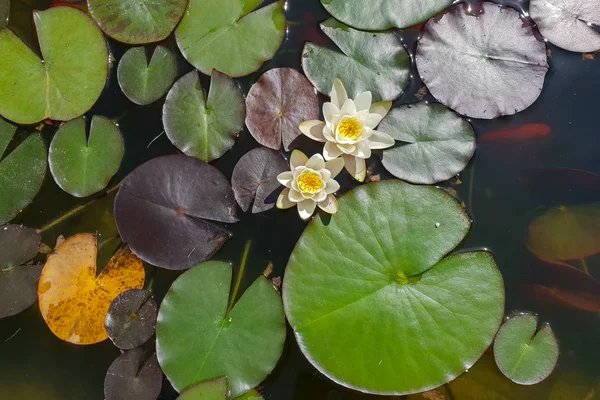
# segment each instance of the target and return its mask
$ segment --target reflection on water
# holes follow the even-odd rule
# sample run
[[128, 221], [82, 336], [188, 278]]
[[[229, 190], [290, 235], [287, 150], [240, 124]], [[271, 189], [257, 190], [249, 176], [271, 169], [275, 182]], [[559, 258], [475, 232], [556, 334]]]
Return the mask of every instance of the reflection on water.
[[[600, 173], [597, 114], [600, 89], [600, 57], [583, 59], [581, 54], [567, 52], [549, 45], [550, 71], [541, 97], [532, 107], [516, 115], [488, 121], [472, 121], [480, 141], [474, 161], [460, 177], [461, 184], [448, 185], [476, 218], [464, 248], [490, 248], [494, 253], [505, 279], [507, 292], [507, 310], [524, 310], [538, 313], [542, 322], [550, 322], [560, 341], [561, 353], [558, 369], [549, 380], [533, 387], [517, 387], [500, 376], [489, 356], [447, 388], [453, 399], [591, 399], [599, 397], [600, 364], [596, 361], [600, 350], [600, 320], [597, 313], [548, 301], [548, 293], [541, 294], [528, 285], [559, 289], [576, 297], [597, 290], [590, 281], [572, 272], [553, 280], [554, 270], [539, 270], [535, 256], [526, 247], [529, 223], [551, 207], [600, 201], [598, 186], [550, 168], [562, 167]], [[80, 347], [62, 342], [51, 334], [35, 305], [20, 315], [0, 321], [0, 399], [10, 392], [10, 399], [103, 399], [103, 381], [107, 368], [120, 353], [108, 340], [98, 345]], [[275, 276], [282, 276], [289, 255], [304, 226], [295, 213], [273, 210], [261, 215], [241, 214], [241, 222], [232, 226], [234, 237], [215, 258], [230, 261], [238, 260], [246, 241], [252, 237], [253, 245], [242, 289], [246, 287], [272, 262]], [[146, 107], [135, 106], [119, 91], [114, 66], [110, 74], [110, 82], [98, 103], [90, 113], [104, 115], [118, 122], [126, 142], [126, 156], [121, 170], [112, 181], [119, 182], [128, 172], [148, 159], [177, 152], [163, 133], [161, 119], [161, 101]], [[284, 353], [278, 367], [261, 387], [266, 399], [378, 399], [382, 398], [348, 392], [319, 375], [299, 351], [290, 330]], [[288, 37], [278, 55], [258, 72], [238, 82], [246, 92], [265, 70], [279, 66], [299, 67], [302, 44], [308, 40], [323, 44], [330, 43], [316, 25], [328, 17], [317, 0], [289, 0], [286, 13], [289, 20]], [[60, 191], [48, 173], [40, 194], [16, 221], [38, 228], [70, 209], [85, 202]], [[96, 210], [48, 229], [43, 236], [46, 243], [53, 245], [57, 236], [98, 229], [107, 239], [114, 234], [114, 229], [107, 206]], [[30, 20], [26, 18], [32, 7], [43, 8], [46, 1], [13, 0], [13, 15], [22, 35], [31, 43], [35, 41]], [[257, 143], [245, 130], [232, 150], [214, 164], [229, 177], [237, 160]], [[150, 268], [158, 301], [179, 273]], [[406, 92], [395, 104], [414, 103], [423, 93], [417, 71], [413, 69], [413, 78]], [[419, 31], [410, 29], [398, 34], [412, 54]], [[598, 278], [600, 274], [600, 255], [584, 259], [590, 274]], [[390, 178], [378, 161], [371, 159], [372, 175]], [[118, 60], [127, 48], [109, 39], [113, 56]], [[176, 399], [176, 394], [166, 381], [160, 400]], [[319, 151], [318, 144], [307, 140], [301, 146], [308, 153]], [[180, 77], [192, 68], [180, 57]], [[48, 144], [55, 128], [47, 126], [42, 134]], [[340, 183], [345, 190], [356, 185], [348, 178], [342, 178]], [[520, 7], [526, 1], [512, 0], [503, 3]], [[164, 44], [176, 51], [175, 41], [171, 38]], [[497, 140], [480, 140], [494, 133]], [[582, 268], [577, 262], [572, 262], [573, 267]]]

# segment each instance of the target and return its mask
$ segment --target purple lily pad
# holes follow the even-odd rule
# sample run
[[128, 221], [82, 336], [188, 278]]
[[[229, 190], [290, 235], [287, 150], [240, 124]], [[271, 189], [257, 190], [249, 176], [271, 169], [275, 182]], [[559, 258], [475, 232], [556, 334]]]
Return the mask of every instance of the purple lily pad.
[[125, 352], [122, 354], [112, 363], [107, 372], [104, 383], [104, 392], [105, 400], [156, 400], [160, 393], [162, 388], [163, 375], [154, 352], [149, 358], [143, 348], [139, 348]]
[[152, 297], [150, 291], [134, 289], [121, 293], [111, 304], [105, 322], [105, 326], [110, 339], [116, 347], [127, 350], [136, 348], [147, 342], [155, 332], [158, 309], [156, 303]]

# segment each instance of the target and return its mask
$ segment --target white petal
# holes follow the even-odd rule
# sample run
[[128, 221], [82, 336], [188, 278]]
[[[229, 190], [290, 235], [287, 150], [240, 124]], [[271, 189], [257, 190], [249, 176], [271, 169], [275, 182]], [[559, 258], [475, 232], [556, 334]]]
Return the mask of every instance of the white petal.
[[308, 220], [313, 214], [315, 210], [316, 206], [316, 205], [315, 201], [311, 200], [305, 200], [299, 203], [298, 204], [298, 210], [300, 217], [304, 220]]
[[327, 122], [332, 122], [335, 116], [339, 114], [339, 108], [334, 104], [329, 102], [325, 102], [323, 106], [323, 113], [324, 117]]
[[370, 91], [366, 91], [368, 92], [361, 93], [354, 101], [356, 106], [357, 111], [359, 112], [363, 110], [370, 110], [371, 105], [372, 101], [372, 95]]
[[328, 194], [325, 190], [320, 190], [313, 198], [313, 200], [318, 203], [319, 202], [321, 202], [325, 200]]
[[290, 201], [289, 199], [289, 195], [290, 189], [287, 188], [282, 191], [278, 197], [276, 204], [277, 208], [284, 210], [284, 209], [288, 209], [296, 205], [296, 203]]
[[365, 124], [368, 128], [375, 129], [379, 124], [382, 120], [384, 118], [379, 114], [374, 113], [370, 113], [367, 117], [365, 121]]
[[340, 157], [326, 162], [326, 164], [325, 168], [331, 172], [331, 177], [329, 178], [335, 178], [342, 170], [344, 166], [344, 159]]
[[324, 148], [323, 153], [325, 159], [327, 160], [331, 160], [335, 159], [339, 157], [343, 154], [342, 152], [334, 142], [329, 141], [325, 144]]
[[300, 124], [299, 129], [303, 134], [312, 139], [316, 141], [322, 142], [326, 141], [323, 135], [323, 131], [325, 127], [325, 122], [317, 120], [309, 120], [311, 121], [306, 121]]
[[340, 188], [340, 186], [338, 182], [333, 179], [331, 179], [326, 182], [326, 186], [325, 191], [327, 194], [331, 194], [337, 192]]
[[300, 166], [304, 166], [308, 161], [308, 157], [302, 152], [298, 150], [293, 150], [293, 151], [290, 157], [290, 167], [293, 171], [296, 167]]
[[337, 145], [341, 151], [345, 154], [353, 154], [356, 150], [356, 146], [353, 144], [341, 144], [341, 143]]
[[290, 171], [285, 171], [277, 176], [277, 181], [278, 179], [279, 183], [289, 188], [294, 177], [293, 173]]
[[392, 101], [383, 101], [375, 103], [371, 104], [370, 113], [371, 113], [380, 115], [382, 119], [388, 114], [392, 106]]
[[314, 154], [308, 161], [305, 165], [306, 167], [317, 171], [322, 169], [325, 168], [325, 162], [323, 156], [320, 154]]
[[395, 144], [395, 140], [389, 135], [385, 133], [373, 130], [373, 133], [366, 141], [371, 149], [385, 149], [391, 147]]
[[355, 155], [361, 158], [366, 159], [370, 158], [371, 156], [371, 150], [367, 141], [363, 141], [357, 144], [357, 149], [355, 153]]
[[323, 131], [324, 138], [328, 141], [334, 141], [333, 130], [334, 129], [333, 124], [328, 123], [325, 127]]
[[318, 171], [321, 176], [322, 180], [326, 182], [330, 179], [332, 174], [330, 170], [327, 169], [327, 161], [325, 167], [325, 168], [322, 169]]
[[353, 178], [360, 182], [364, 182], [366, 175], [366, 164], [364, 159], [348, 155], [344, 155], [345, 167], [350, 174]]
[[289, 195], [288, 197], [291, 202], [298, 203], [304, 200], [304, 197], [301, 192], [298, 191], [294, 189], [290, 189]]
[[351, 99], [347, 99], [340, 110], [340, 115], [344, 116], [348, 115], [353, 116], [357, 113], [355, 102]]
[[334, 105], [338, 107], [338, 109], [345, 103], [348, 98], [347, 93], [342, 82], [338, 79], [336, 79], [333, 85], [331, 97], [331, 101]]
[[330, 214], [334, 214], [337, 213], [338, 209], [338, 204], [337, 199], [332, 194], [328, 195], [326, 199], [318, 204], [319, 208], [323, 210], [325, 212]]

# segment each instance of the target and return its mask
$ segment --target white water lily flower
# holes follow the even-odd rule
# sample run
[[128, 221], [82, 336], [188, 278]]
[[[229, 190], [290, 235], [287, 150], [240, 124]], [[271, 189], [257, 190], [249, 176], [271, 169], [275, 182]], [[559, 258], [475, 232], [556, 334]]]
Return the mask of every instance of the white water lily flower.
[[348, 171], [356, 180], [363, 182], [366, 176], [366, 159], [370, 158], [372, 149], [385, 149], [394, 145], [395, 141], [391, 136], [385, 133], [374, 130], [391, 109], [391, 102], [387, 101], [372, 104], [372, 92], [365, 92], [359, 95], [355, 100], [349, 99], [346, 91], [341, 81], [337, 78], [332, 88], [331, 102], [324, 103], [323, 110], [325, 121], [313, 120], [303, 122], [299, 128], [302, 133], [314, 140], [325, 143], [323, 152], [325, 160], [331, 160], [342, 156], [345, 162], [345, 166]]
[[295, 149], [290, 156], [290, 171], [279, 174], [277, 178], [280, 183], [286, 187], [279, 196], [276, 204], [279, 209], [287, 209], [297, 205], [300, 217], [304, 220], [309, 219], [313, 214], [317, 206], [324, 211], [330, 214], [335, 214], [338, 209], [338, 203], [333, 193], [339, 190], [340, 186], [334, 178], [343, 170], [344, 160], [340, 158], [326, 162], [321, 154], [316, 154], [309, 159], [305, 154]]

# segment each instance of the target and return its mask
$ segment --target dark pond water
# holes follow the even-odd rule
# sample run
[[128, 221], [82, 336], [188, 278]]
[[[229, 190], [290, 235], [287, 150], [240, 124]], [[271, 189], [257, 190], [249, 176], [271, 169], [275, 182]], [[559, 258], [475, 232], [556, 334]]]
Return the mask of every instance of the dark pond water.
[[[532, 107], [514, 116], [488, 121], [472, 120], [479, 140], [476, 157], [460, 176], [461, 184], [451, 182], [441, 186], [455, 190], [458, 198], [465, 201], [474, 219], [474, 226], [463, 248], [489, 248], [495, 255], [506, 282], [508, 311], [528, 311], [537, 313], [542, 321], [551, 323], [560, 341], [561, 355], [558, 368], [552, 378], [536, 387], [517, 391], [505, 398], [549, 398], [545, 391], [565, 376], [569, 383], [557, 399], [599, 399], [600, 367], [600, 319], [598, 314], [546, 305], [523, 292], [522, 285], [542, 277], [531, 276], [530, 267], [534, 260], [525, 245], [528, 224], [546, 206], [597, 201], [598, 190], [576, 191], [571, 181], [551, 178], [537, 182], [533, 187], [544, 192], [543, 198], [532, 196], [522, 176], [532, 168], [567, 167], [600, 173], [600, 127], [598, 123], [600, 94], [600, 54], [593, 60], [583, 60], [580, 53], [570, 53], [549, 45], [551, 66], [542, 95]], [[108, 366], [120, 353], [109, 341], [93, 346], [81, 347], [61, 342], [48, 330], [37, 307], [33, 306], [23, 314], [0, 321], [0, 398], [20, 400], [41, 399], [103, 399], [103, 380]], [[262, 215], [240, 214], [241, 222], [229, 227], [235, 235], [215, 257], [238, 264], [246, 240], [253, 240], [242, 289], [246, 287], [272, 262], [275, 276], [282, 276], [292, 248], [305, 226], [293, 211], [284, 213], [273, 210]], [[126, 157], [113, 185], [145, 160], [177, 152], [163, 133], [161, 118], [162, 100], [147, 107], [135, 106], [124, 97], [116, 82], [116, 68], [114, 64], [105, 93], [88, 115], [101, 114], [118, 121], [126, 142]], [[266, 399], [311, 399], [320, 400], [378, 398], [348, 392], [322, 377], [301, 354], [290, 330], [284, 353], [276, 370], [260, 387]], [[318, 0], [288, 0], [286, 12], [289, 23], [287, 39], [276, 57], [255, 74], [238, 82], [246, 91], [266, 69], [282, 66], [299, 68], [302, 45], [306, 40], [328, 43], [317, 24], [328, 17]], [[62, 192], [48, 175], [41, 192], [33, 203], [15, 221], [38, 228], [90, 199], [78, 200]], [[102, 238], [109, 239], [115, 232], [110, 212], [112, 199], [108, 198], [76, 216], [46, 231], [43, 240], [52, 245], [60, 233], [68, 236], [78, 232], [99, 230]], [[453, 399], [495, 399], [498, 393], [517, 388], [498, 377], [477, 383], [466, 380], [466, 390], [451, 389]], [[517, 128], [525, 124], [547, 124], [551, 129], [550, 135], [526, 140], [480, 141], [484, 135], [505, 128]], [[237, 160], [258, 143], [244, 130], [233, 149], [214, 164], [229, 177]], [[29, 2], [43, 9], [45, 1], [25, 1], [13, 0], [13, 22], [32, 44]], [[178, 274], [148, 267], [156, 296], [160, 300]], [[413, 65], [413, 80], [398, 104], [418, 102], [415, 93], [423, 86]], [[413, 54], [418, 29], [398, 33]], [[600, 257], [586, 260], [592, 275], [600, 277]], [[165, 380], [161, 400], [176, 399], [176, 393]], [[127, 47], [109, 40], [113, 56], [118, 60]], [[375, 157], [371, 161], [372, 173], [388, 177]], [[56, 128], [46, 126], [42, 134], [48, 143]], [[526, 11], [526, 1], [513, 0], [506, 3]], [[301, 146], [309, 153], [318, 151], [318, 147], [306, 141]], [[179, 76], [192, 68], [181, 58]], [[348, 178], [341, 184], [345, 191], [354, 184]], [[177, 50], [171, 37], [165, 44]], [[490, 368], [490, 377], [498, 373]]]

